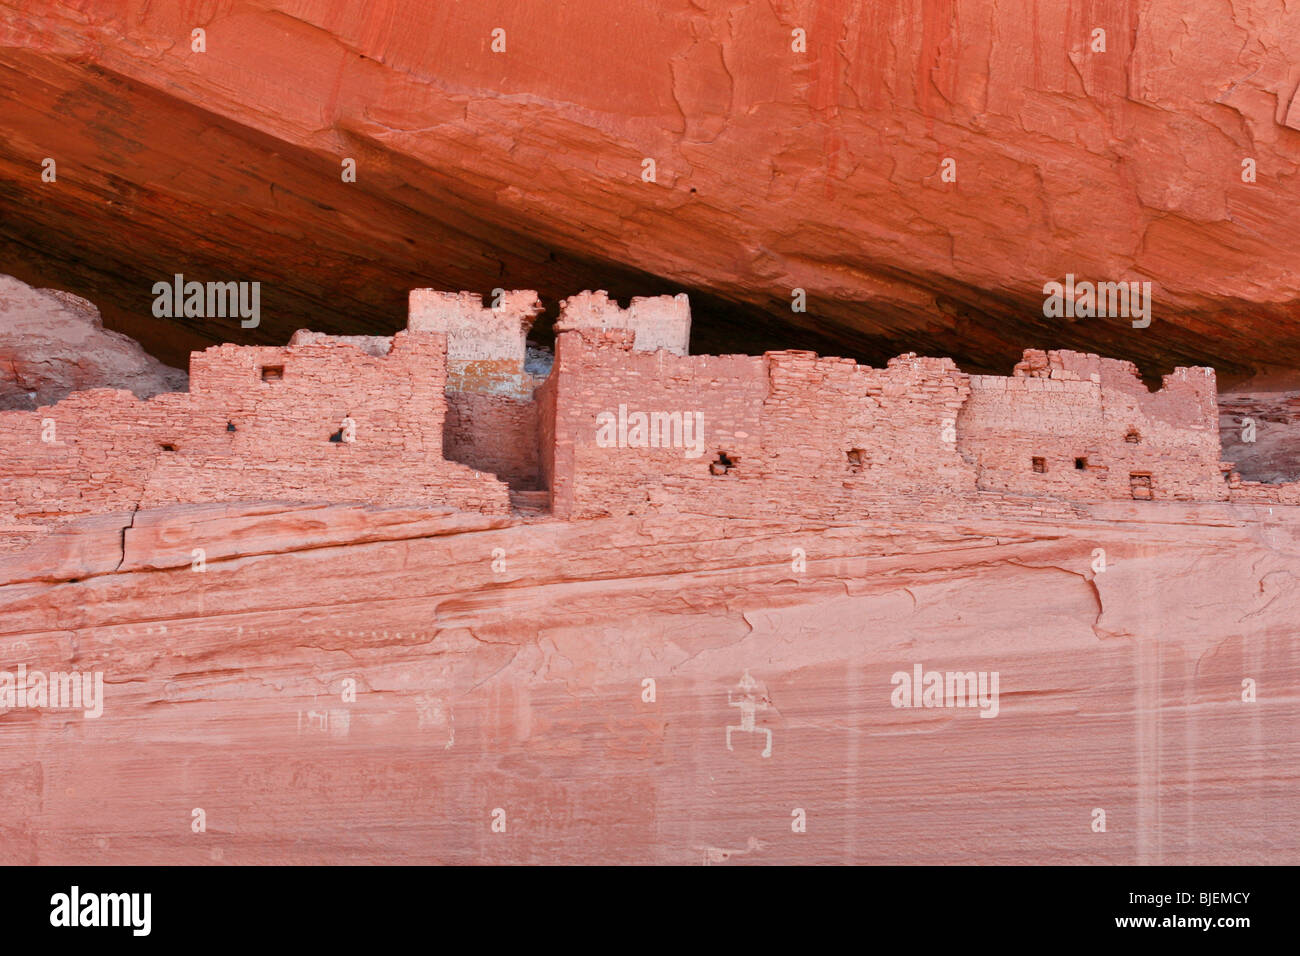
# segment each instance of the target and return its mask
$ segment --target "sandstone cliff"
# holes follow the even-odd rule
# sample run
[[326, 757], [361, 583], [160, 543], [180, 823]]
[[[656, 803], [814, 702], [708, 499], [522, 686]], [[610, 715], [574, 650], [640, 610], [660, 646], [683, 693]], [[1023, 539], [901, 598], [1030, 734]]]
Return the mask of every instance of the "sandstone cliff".
[[[1117, 863], [1295, 863], [1300, 857], [1295, 768], [1300, 765], [1300, 657], [1293, 630], [1300, 593], [1300, 523], [1291, 509], [1139, 504], [1098, 508], [1082, 521], [872, 521], [817, 525], [680, 516], [506, 525], [503, 519], [408, 510], [195, 506], [95, 520], [59, 534], [36, 553], [0, 560], [0, 645], [9, 657], [109, 675], [101, 718], [60, 711], [13, 710], [0, 716], [0, 862], [9, 863]], [[1001, 700], [994, 720], [971, 708], [894, 708], [892, 676], [924, 669], [999, 673]], [[207, 546], [205, 570], [193, 570], [194, 546]], [[193, 810], [205, 811], [206, 832], [193, 832]], [[1256, 702], [1243, 702], [1245, 680], [1259, 688]]]
[[[244, 0], [0, 0], [0, 270], [0, 487], [0, 864], [503, 863], [942, 863], [1299, 863], [1300, 610], [1300, 245], [1291, 212], [1300, 202], [1300, 21], [1273, 0], [1214, 5], [1018, 0], [776, 0], [772, 3]], [[664, 414], [727, 424], [706, 448], [609, 449], [591, 425], [622, 420], [629, 396]], [[1044, 314], [1046, 282], [1149, 282], [1152, 322]], [[180, 273], [190, 280], [262, 284], [258, 317], [157, 315], [150, 290]], [[48, 692], [103, 680], [93, 706], [51, 706]]]
[[[385, 335], [401, 325], [404, 290], [427, 284], [449, 289], [536, 288], [551, 303], [578, 288], [608, 288], [618, 296], [687, 290], [697, 304], [699, 352], [801, 347], [877, 361], [905, 351], [953, 356], [975, 370], [1005, 371], [1025, 347], [1073, 348], [1138, 361], [1149, 374], [1193, 363], [1243, 369], [1266, 363], [1300, 366], [1300, 274], [1297, 263], [1300, 21], [1269, 0], [1189, 7], [1181, 0], [1091, 3], [805, 0], [733, 5], [657, 0], [537, 7], [512, 1], [338, 4], [324, 0], [222, 0], [200, 4], [4, 0], [0, 12], [0, 112], [4, 117], [0, 246], [18, 276], [94, 297], [111, 322], [175, 365], [192, 349], [222, 341], [281, 343], [297, 328]], [[178, 272], [204, 279], [263, 280], [267, 317], [258, 331], [234, 322], [178, 323], [149, 315], [149, 284]], [[1042, 285], [1065, 278], [1151, 281], [1154, 327], [1134, 330], [1125, 319], [1045, 319]], [[57, 183], [41, 180], [43, 159], [57, 161]], [[791, 311], [793, 289], [807, 292], [807, 312]], [[344, 160], [355, 160], [356, 182], [343, 181]]]
[[[918, 490], [903, 466], [876, 472], [889, 494], [872, 497], [851, 459], [827, 484], [802, 452], [779, 500], [743, 498], [744, 482], [706, 469], [659, 482], [637, 513], [557, 521], [545, 491], [515, 491], [460, 463], [446, 467], [500, 493], [482, 511], [340, 502], [385, 493], [446, 498], [448, 485], [404, 485], [411, 461], [442, 475], [437, 436], [446, 354], [435, 349], [300, 334], [293, 349], [214, 349], [194, 366], [197, 392], [141, 404], [122, 392], [80, 393], [47, 414], [103, 406], [93, 428], [65, 429], [63, 441], [101, 449], [95, 466], [118, 478], [145, 466], [149, 480], [102, 499], [93, 485], [65, 501], [33, 498], [20, 524], [0, 533], [0, 863], [1274, 863], [1300, 860], [1300, 808], [1291, 791], [1300, 757], [1300, 654], [1293, 627], [1300, 596], [1300, 508], [1234, 486], [1229, 501], [1069, 500], [1087, 474], [1038, 495]], [[856, 377], [873, 387], [889, 420], [970, 397], [929, 378], [960, 375], [949, 361], [905, 357], [885, 371], [784, 353], [770, 370], [779, 435], [835, 434], [834, 415], [814, 416], [829, 382], [846, 386], [822, 411], [852, 406]], [[1093, 421], [1070, 402], [1103, 385], [1145, 393], [1121, 363], [1031, 350], [1018, 385], [1061, 403], [1052, 429]], [[418, 395], [357, 471], [304, 480], [345, 450], [309, 427], [331, 395], [369, 401], [393, 417], [393, 391]], [[729, 367], [748, 370], [766, 360], [632, 351], [632, 330], [593, 333], [627, 345], [587, 373], [610, 376], [697, 363], [716, 391]], [[93, 710], [11, 698], [21, 666], [48, 675], [101, 675]], [[1150, 400], [1162, 414], [1214, 416], [1210, 374]], [[486, 393], [448, 393], [499, 400], [445, 405], [463, 436], [501, 423], [483, 410], [520, 400]], [[0, 421], [31, 446], [28, 477], [47, 482], [51, 455], [21, 411]], [[880, 440], [923, 471], [925, 430], [894, 424]], [[202, 404], [221, 401], [221, 384], [243, 403], [233, 434]], [[565, 341], [551, 376], [574, 375], [578, 362]], [[273, 362], [283, 378], [263, 383], [249, 358]], [[580, 377], [575, 416], [600, 390]], [[186, 411], [189, 417], [149, 420], [149, 406]], [[701, 481], [731, 489], [719, 499], [699, 492]], [[588, 474], [611, 466], [587, 447]], [[458, 441], [451, 450], [479, 456], [478, 443]], [[878, 466], [874, 445], [858, 465]]]
[[90, 302], [65, 292], [32, 288], [10, 276], [0, 275], [0, 410], [51, 405], [77, 390], [105, 387], [126, 389], [143, 399], [162, 392], [185, 390], [187, 379], [185, 372], [164, 366], [127, 336], [103, 329], [98, 310]]

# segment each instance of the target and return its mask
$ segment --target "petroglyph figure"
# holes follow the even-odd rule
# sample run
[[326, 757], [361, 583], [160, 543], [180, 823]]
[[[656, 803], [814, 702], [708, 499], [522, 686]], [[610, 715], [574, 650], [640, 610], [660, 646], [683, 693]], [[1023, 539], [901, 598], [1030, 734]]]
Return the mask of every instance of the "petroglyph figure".
[[746, 848], [742, 849], [728, 849], [716, 847], [703, 847], [703, 865], [708, 866], [725, 862], [734, 856], [739, 856], [760, 850], [766, 846], [763, 842], [752, 836], [748, 838]]
[[[306, 711], [306, 732], [311, 733], [327, 733], [335, 737], [347, 737], [350, 732], [350, 712], [345, 709], [313, 710]], [[298, 710], [297, 719], [297, 731], [300, 736], [304, 731], [304, 712]]]
[[[328, 728], [328, 712], [322, 711], [311, 710], [306, 713], [308, 730], [318, 730], [324, 733]], [[300, 733], [301, 731], [301, 712], [299, 717]]]
[[418, 723], [418, 727], [446, 728], [447, 736], [447, 741], [444, 749], [450, 749], [454, 744], [455, 735], [454, 728], [454, 717], [450, 706], [438, 698], [428, 695], [422, 695], [416, 698], [416, 704]]
[[738, 685], [742, 692], [738, 699], [733, 699], [733, 692], [728, 692], [728, 705], [740, 708], [741, 720], [739, 726], [726, 726], [726, 745], [728, 750], [734, 750], [731, 740], [733, 731], [738, 730], [747, 733], [762, 733], [766, 735], [766, 745], [760, 756], [766, 758], [771, 756], [773, 737], [770, 728], [756, 726], [755, 720], [758, 709], [767, 710], [770, 706], [770, 702], [766, 697], [755, 693], [758, 684], [746, 670]]

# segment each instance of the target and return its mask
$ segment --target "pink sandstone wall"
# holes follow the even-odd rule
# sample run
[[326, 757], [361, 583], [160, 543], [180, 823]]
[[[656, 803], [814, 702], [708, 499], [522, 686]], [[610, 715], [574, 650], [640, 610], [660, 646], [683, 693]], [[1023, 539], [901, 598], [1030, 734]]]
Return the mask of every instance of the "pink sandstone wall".
[[[687, 356], [633, 352], [629, 330], [563, 332], [557, 340], [556, 428], [553, 503], [558, 517], [635, 513], [651, 508], [744, 515], [760, 510], [831, 516], [881, 507], [889, 494], [944, 495], [975, 492], [975, 470], [956, 452], [954, 422], [970, 386], [950, 360], [901, 356], [884, 369], [867, 368], [845, 359], [821, 358], [806, 352], [775, 352], [761, 356]], [[617, 416], [621, 404], [629, 421], [634, 412], [700, 414], [704, 424], [703, 455], [692, 458], [683, 447], [601, 447], [599, 427], [601, 413]]]
[[[738, 485], [757, 485], [764, 469], [759, 440], [759, 418], [767, 387], [765, 358], [745, 356], [678, 356], [667, 351], [633, 352], [634, 331], [582, 329], [558, 335], [552, 377], [556, 379], [555, 461], [552, 488], [553, 509], [559, 518], [635, 513], [660, 504], [683, 510], [733, 500], [739, 508]], [[600, 447], [597, 430], [599, 414], [617, 417], [623, 405], [626, 417], [637, 413], [702, 414], [705, 444], [699, 457], [687, 457], [684, 432], [667, 435], [666, 447]], [[729, 474], [711, 475], [710, 464], [722, 450], [737, 464]]]
[[648, 352], [662, 349], [680, 356], [688, 356], [691, 318], [689, 299], [684, 293], [674, 296], [633, 297], [626, 309], [622, 308], [603, 291], [586, 291], [561, 301], [560, 315], [555, 325], [556, 333], [581, 329], [602, 330], [626, 329], [635, 333], [633, 349]]
[[[899, 356], [881, 370], [803, 352], [772, 352], [762, 356], [682, 356], [633, 352], [630, 330], [563, 332], [557, 340], [556, 416], [552, 495], [556, 515], [575, 517], [635, 513], [651, 508], [733, 515], [782, 511], [822, 517], [942, 510], [957, 496], [1000, 506], [1053, 496], [1064, 502], [1112, 499], [1227, 500], [1229, 491], [1220, 468], [1214, 376], [1209, 368], [1177, 369], [1156, 393], [1148, 392], [1131, 364], [1075, 353], [1029, 351], [1013, 377], [968, 376], [947, 359]], [[680, 448], [601, 447], [598, 427], [601, 413], [617, 414], [622, 404], [628, 418], [634, 411], [701, 413], [706, 429], [705, 456], [694, 460]]]
[[503, 291], [498, 307], [484, 307], [480, 294], [464, 292], [444, 292], [431, 289], [414, 289], [409, 293], [407, 330], [438, 332], [447, 337], [447, 387], [452, 391], [490, 393], [528, 399], [537, 383], [524, 370], [527, 332], [542, 309], [536, 292], [525, 290]]
[[494, 475], [514, 489], [527, 490], [540, 488], [539, 457], [540, 428], [538, 406], [535, 402], [482, 393], [446, 391], [447, 413], [443, 437], [443, 457]]
[[[221, 346], [191, 356], [190, 393], [168, 393], [143, 402], [124, 391], [98, 390], [76, 393], [54, 406], [30, 412], [0, 412], [0, 438], [10, 451], [7, 505], [14, 521], [47, 520], [183, 502], [258, 500], [444, 504], [461, 510], [508, 513], [508, 488], [493, 477], [443, 459], [444, 383], [444, 337], [434, 333], [403, 332], [394, 336], [390, 353], [381, 356], [323, 338], [284, 348]], [[349, 417], [355, 429], [355, 442], [331, 441]], [[42, 442], [41, 434], [52, 421], [54, 442]], [[263, 377], [263, 369], [281, 369], [281, 377]]]
[[538, 418], [538, 451], [539, 487], [547, 491], [550, 502], [554, 503], [554, 483], [557, 449], [556, 426], [556, 399], [559, 376], [552, 374], [535, 390], [535, 400]]
[[1225, 500], [1229, 494], [1221, 468], [1215, 374], [1209, 368], [1180, 368], [1165, 378], [1161, 390], [1149, 392], [1131, 363], [1068, 351], [1046, 353], [1029, 349], [1012, 377], [971, 376], [971, 397], [958, 418], [958, 447], [978, 468], [981, 489], [1063, 497], [1074, 500], [1138, 498], [1186, 500]]

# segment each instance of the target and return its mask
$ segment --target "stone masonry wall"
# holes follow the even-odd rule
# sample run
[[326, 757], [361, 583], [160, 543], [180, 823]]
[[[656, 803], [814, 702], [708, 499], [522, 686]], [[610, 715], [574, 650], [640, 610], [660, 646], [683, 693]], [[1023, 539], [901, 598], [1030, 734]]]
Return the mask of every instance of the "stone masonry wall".
[[[884, 369], [864, 368], [849, 360], [820, 358], [805, 352], [775, 352], [762, 356], [676, 356], [665, 352], [645, 354], [632, 351], [629, 331], [581, 331], [562, 334], [557, 340], [556, 461], [552, 486], [555, 513], [565, 517], [634, 513], [654, 507], [693, 512], [744, 515], [762, 510], [829, 516], [881, 506], [884, 495], [901, 492], [936, 495], [975, 491], [975, 471], [955, 451], [954, 419], [970, 388], [951, 361], [903, 356]], [[649, 447], [635, 440], [635, 414], [699, 415], [705, 426], [701, 454], [694, 458], [685, 447]], [[601, 420], [627, 424], [627, 441], [612, 447], [601, 441]]]
[[478, 296], [414, 290], [408, 330], [391, 337], [331, 337], [301, 330], [285, 348], [220, 346], [192, 355], [189, 393], [166, 393], [142, 402], [126, 391], [91, 390], [33, 412], [0, 412], [0, 437], [8, 451], [3, 520], [37, 522], [172, 503], [238, 500], [422, 503], [509, 514], [509, 489], [548, 489], [556, 518], [573, 518], [661, 510], [721, 515], [794, 514], [823, 520], [871, 514], [938, 514], [947, 509], [1006, 505], [1030, 514], [1075, 500], [1277, 500], [1278, 493], [1223, 478], [1213, 370], [1180, 367], [1150, 393], [1131, 364], [1079, 353], [1028, 351], [1012, 376], [968, 376], [947, 359], [900, 356], [879, 369], [799, 351], [719, 356], [685, 355], [690, 313], [684, 296], [637, 299], [624, 311], [597, 292], [566, 299], [551, 375], [543, 383], [523, 371], [526, 329], [539, 307], [534, 293], [509, 293], [499, 309], [484, 309]]
[[489, 393], [528, 399], [537, 383], [525, 370], [527, 332], [542, 308], [536, 292], [523, 290], [503, 292], [498, 307], [484, 307], [480, 294], [464, 292], [454, 293], [427, 289], [414, 289], [409, 293], [407, 330], [440, 332], [447, 337], [447, 387], [452, 391]]
[[1087, 500], [1136, 498], [1140, 500], [1225, 500], [1229, 493], [1219, 464], [1221, 456], [1214, 372], [1206, 368], [1180, 368], [1165, 378], [1161, 390], [1149, 393], [1131, 363], [1066, 351], [1046, 353], [1030, 349], [1011, 377], [971, 376], [972, 396], [958, 418], [958, 448], [979, 470], [981, 489]]
[[768, 352], [771, 388], [763, 409], [763, 443], [771, 474], [812, 480], [837, 482], [863, 496], [874, 496], [885, 490], [906, 494], [945, 491], [966, 493], [975, 490], [975, 470], [957, 453], [955, 421], [970, 392], [968, 378], [950, 359], [922, 358], [910, 354], [891, 359], [884, 369], [861, 366], [851, 359], [823, 358], [807, 352]]
[[[563, 332], [558, 340], [553, 497], [556, 515], [577, 517], [638, 512], [651, 508], [742, 515], [771, 510], [830, 518], [841, 514], [927, 512], [962, 496], [974, 506], [1054, 496], [1064, 501], [1116, 499], [1226, 500], [1229, 492], [1220, 469], [1213, 371], [1201, 368], [1176, 370], [1157, 393], [1148, 392], [1131, 364], [1068, 352], [1029, 352], [1013, 377], [965, 375], [950, 360], [901, 355], [881, 370], [805, 352], [772, 352], [762, 356], [683, 356], [634, 352], [629, 330]], [[649, 447], [634, 440], [632, 416], [635, 412], [701, 414], [705, 425], [704, 456], [692, 459], [682, 448]], [[601, 447], [600, 416], [628, 423], [629, 441], [616, 447]]]
[[[558, 518], [639, 512], [672, 496], [686, 509], [691, 499], [731, 490], [741, 475], [748, 484], [761, 474], [758, 422], [766, 387], [765, 359], [746, 356], [679, 356], [663, 351], [652, 353], [633, 351], [634, 331], [623, 329], [605, 331], [586, 329], [561, 334], [556, 340], [555, 443], [552, 489], [553, 510]], [[637, 414], [679, 417], [656, 430], [660, 447], [650, 446], [649, 421], [643, 437], [634, 430]], [[726, 451], [738, 465], [732, 481], [719, 481], [709, 470], [719, 451]], [[704, 425], [702, 445], [694, 440], [699, 433], [692, 427], [688, 449], [684, 415], [701, 415]], [[605, 425], [604, 442], [598, 441], [602, 415]], [[625, 427], [620, 442], [620, 404]]]
[[532, 490], [540, 488], [539, 461], [539, 423], [538, 406], [535, 402], [481, 393], [447, 391], [447, 414], [443, 438], [443, 456], [449, 461], [461, 462], [479, 471], [491, 473], [515, 489]]
[[174, 503], [232, 500], [267, 500], [442, 504], [463, 510], [508, 513], [508, 488], [494, 477], [442, 459], [445, 339], [436, 333], [398, 332], [387, 355], [370, 355], [351, 345], [320, 339], [284, 348], [219, 346], [191, 356], [190, 393], [167, 393], [142, 402], [123, 391], [97, 390], [75, 393], [56, 405], [31, 412], [0, 412], [0, 438], [11, 451], [5, 506], [15, 520], [48, 520]]
[[587, 291], [561, 301], [561, 311], [555, 326], [556, 333], [581, 329], [596, 330], [626, 329], [634, 332], [634, 350], [650, 352], [662, 349], [684, 357], [689, 353], [691, 315], [688, 297], [684, 294], [674, 296], [634, 297], [626, 310], [622, 308], [603, 291]]
[[557, 450], [556, 427], [556, 399], [559, 376], [552, 374], [534, 391], [538, 422], [538, 455], [539, 489], [552, 491], [550, 498], [554, 500], [554, 479]]

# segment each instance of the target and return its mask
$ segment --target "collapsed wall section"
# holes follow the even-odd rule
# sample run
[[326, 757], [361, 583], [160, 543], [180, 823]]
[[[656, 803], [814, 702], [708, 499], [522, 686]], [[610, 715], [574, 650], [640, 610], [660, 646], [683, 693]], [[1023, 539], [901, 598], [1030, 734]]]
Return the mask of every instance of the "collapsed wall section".
[[586, 291], [561, 301], [560, 315], [555, 325], [556, 333], [581, 330], [627, 330], [633, 333], [633, 350], [641, 352], [664, 350], [679, 356], [688, 356], [691, 316], [688, 295], [645, 297], [633, 297], [626, 310], [610, 299], [605, 291]]
[[1229, 500], [1236, 503], [1259, 505], [1300, 505], [1300, 481], [1292, 482], [1270, 483], [1241, 480], [1239, 476], [1229, 484]]

